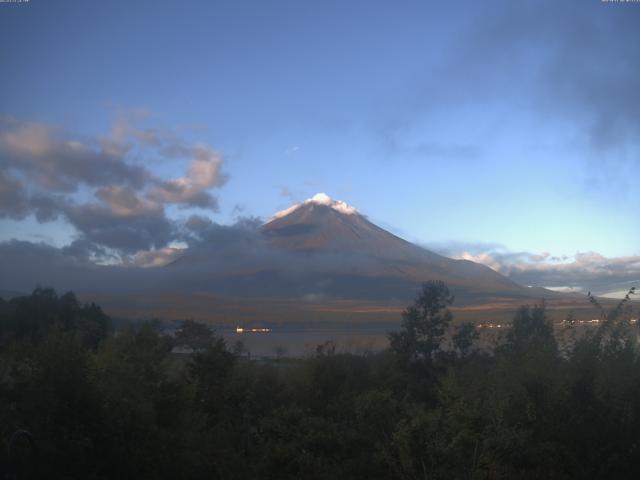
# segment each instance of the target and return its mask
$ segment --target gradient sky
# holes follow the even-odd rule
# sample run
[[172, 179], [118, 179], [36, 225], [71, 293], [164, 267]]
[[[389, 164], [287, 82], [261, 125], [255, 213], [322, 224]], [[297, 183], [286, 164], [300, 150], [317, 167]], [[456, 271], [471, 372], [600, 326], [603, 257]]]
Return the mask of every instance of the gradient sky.
[[[321, 191], [355, 206], [373, 221], [409, 240], [424, 244], [500, 244], [510, 251], [549, 252], [559, 256], [594, 251], [608, 257], [640, 255], [639, 175], [640, 159], [640, 4], [581, 1], [358, 2], [352, 1], [95, 1], [34, 0], [18, 4], [0, 4], [0, 116], [52, 126], [71, 140], [104, 138], [122, 119], [141, 128], [155, 128], [188, 142], [205, 144], [221, 154], [226, 183], [212, 184], [211, 192], [219, 202], [219, 211], [167, 206], [167, 215], [176, 220], [197, 212], [225, 224], [241, 214], [267, 218], [274, 212]], [[40, 224], [32, 215], [0, 219], [0, 239], [44, 240], [60, 247], [80, 235], [63, 217]], [[128, 160], [166, 179], [184, 176], [188, 161], [165, 157], [143, 144], [128, 153]], [[85, 185], [73, 192], [74, 201], [92, 198], [92, 190]], [[25, 189], [33, 186], [22, 172]]]

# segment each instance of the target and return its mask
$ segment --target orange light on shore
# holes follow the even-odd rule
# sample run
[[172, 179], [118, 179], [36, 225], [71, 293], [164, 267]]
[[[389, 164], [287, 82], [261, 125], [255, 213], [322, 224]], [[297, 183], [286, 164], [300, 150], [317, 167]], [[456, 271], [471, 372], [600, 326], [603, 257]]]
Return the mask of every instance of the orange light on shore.
[[267, 333], [271, 331], [271, 329], [269, 328], [252, 328], [246, 329], [242, 327], [238, 326], [236, 328], [236, 333], [240, 334], [241, 333]]

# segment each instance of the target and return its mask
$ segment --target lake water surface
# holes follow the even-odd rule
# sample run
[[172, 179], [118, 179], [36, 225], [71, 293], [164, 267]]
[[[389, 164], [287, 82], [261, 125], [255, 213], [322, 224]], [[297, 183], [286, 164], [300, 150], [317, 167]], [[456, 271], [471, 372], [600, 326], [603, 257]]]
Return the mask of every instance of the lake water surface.
[[217, 332], [222, 335], [231, 347], [238, 341], [242, 341], [246, 349], [254, 357], [276, 357], [279, 351], [282, 356], [299, 357], [315, 354], [317, 346], [332, 341], [336, 347], [336, 352], [362, 354], [370, 352], [379, 352], [388, 346], [387, 332], [392, 328], [388, 326], [363, 327], [353, 326], [326, 328], [285, 327], [274, 327], [268, 332], [248, 332], [238, 333], [232, 328], [218, 328]]

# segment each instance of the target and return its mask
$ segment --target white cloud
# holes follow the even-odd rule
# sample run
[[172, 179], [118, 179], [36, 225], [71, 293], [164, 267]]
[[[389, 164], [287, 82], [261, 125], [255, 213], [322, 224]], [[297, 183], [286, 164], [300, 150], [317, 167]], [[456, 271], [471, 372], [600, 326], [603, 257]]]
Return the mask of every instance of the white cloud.
[[139, 267], [148, 268], [165, 266], [179, 258], [184, 254], [185, 250], [184, 248], [167, 247], [159, 249], [146, 251], [138, 251], [133, 257], [133, 265]]
[[504, 264], [499, 259], [488, 253], [479, 253], [475, 254], [468, 252], [462, 252], [461, 254], [453, 256], [453, 258], [467, 260], [477, 263], [480, 263], [490, 267], [495, 271], [500, 272]]
[[567, 293], [586, 293], [585, 289], [583, 287], [575, 286], [546, 286], [547, 289], [550, 290], [558, 292]]
[[208, 147], [200, 145], [193, 148], [193, 156], [186, 177], [161, 181], [149, 192], [148, 197], [153, 200], [162, 203], [171, 203], [188, 205], [217, 210], [217, 200], [206, 191], [211, 188], [223, 186], [228, 177], [222, 173], [222, 156]]
[[510, 252], [501, 246], [490, 245], [484, 250], [475, 245], [471, 245], [467, 248], [461, 244], [453, 244], [454, 248], [438, 248], [440, 252], [453, 258], [470, 260], [485, 265], [523, 285], [541, 286], [554, 290], [584, 292], [590, 290], [598, 294], [610, 294], [618, 296], [621, 291], [633, 285], [640, 285], [640, 256], [607, 257], [597, 252], [579, 252], [572, 256], [555, 256], [548, 252], [537, 254], [526, 252]]
[[140, 198], [135, 191], [128, 187], [117, 185], [104, 187], [96, 191], [96, 197], [99, 198], [115, 217], [125, 218], [138, 216], [148, 214], [157, 214], [161, 210], [161, 206], [144, 198]]

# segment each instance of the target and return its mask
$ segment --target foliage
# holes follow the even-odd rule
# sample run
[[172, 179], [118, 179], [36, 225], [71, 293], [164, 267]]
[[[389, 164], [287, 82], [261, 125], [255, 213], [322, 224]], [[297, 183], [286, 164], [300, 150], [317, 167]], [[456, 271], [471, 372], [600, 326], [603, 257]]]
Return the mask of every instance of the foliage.
[[413, 363], [417, 362], [430, 363], [438, 351], [453, 317], [447, 307], [453, 303], [453, 297], [444, 283], [439, 281], [423, 283], [421, 291], [414, 303], [403, 312], [401, 330], [390, 334], [390, 341], [391, 349], [407, 363]]
[[[574, 337], [569, 347], [560, 349], [543, 304], [519, 309], [501, 346], [487, 353], [476, 347], [477, 332], [473, 325], [455, 324], [448, 308], [453, 300], [445, 284], [425, 283], [414, 304], [404, 312], [401, 331], [390, 335], [390, 350], [378, 354], [358, 355], [338, 353], [331, 342], [318, 346], [314, 356], [295, 360], [279, 355], [275, 362], [249, 361], [241, 345], [230, 349], [221, 336], [195, 321], [185, 321], [174, 338], [164, 335], [153, 322], [111, 333], [107, 318], [96, 305], [81, 305], [72, 293], [59, 296], [49, 289], [36, 289], [31, 296], [0, 303], [0, 466], [1, 478], [68, 478], [347, 479], [636, 478], [640, 470], [640, 352], [629, 297], [611, 312], [604, 312], [601, 326]], [[175, 344], [193, 348], [190, 356], [171, 354]]]
[[209, 327], [201, 323], [191, 320], [184, 320], [180, 328], [176, 333], [175, 338], [175, 342], [177, 345], [189, 347], [194, 350], [199, 350], [207, 348], [214, 340], [214, 334]]
[[84, 305], [80, 304], [73, 293], [69, 292], [59, 297], [53, 289], [41, 288], [36, 288], [30, 296], [13, 298], [0, 307], [0, 342], [7, 342], [12, 338], [34, 342], [38, 342], [45, 338], [51, 329], [55, 328], [60, 330], [74, 332], [86, 346], [95, 350], [106, 337], [109, 331], [109, 320], [99, 307], [92, 303]]

